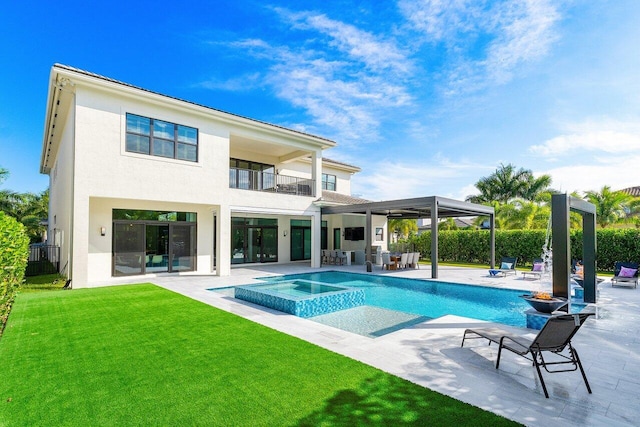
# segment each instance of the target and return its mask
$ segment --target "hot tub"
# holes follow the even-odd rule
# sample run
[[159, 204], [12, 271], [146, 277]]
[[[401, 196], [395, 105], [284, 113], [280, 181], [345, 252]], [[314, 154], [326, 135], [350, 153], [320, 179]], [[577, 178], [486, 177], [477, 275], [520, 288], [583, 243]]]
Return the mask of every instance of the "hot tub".
[[241, 286], [235, 288], [235, 298], [250, 302], [300, 317], [306, 318], [364, 305], [365, 299], [364, 289], [346, 287], [305, 280], [297, 279], [283, 282], [265, 284]]

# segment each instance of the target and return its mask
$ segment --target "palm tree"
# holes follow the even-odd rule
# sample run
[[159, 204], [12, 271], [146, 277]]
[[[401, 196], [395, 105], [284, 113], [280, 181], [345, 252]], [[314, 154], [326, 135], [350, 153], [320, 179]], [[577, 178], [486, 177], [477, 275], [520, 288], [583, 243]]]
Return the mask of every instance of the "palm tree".
[[521, 199], [515, 199], [510, 202], [496, 207], [496, 213], [497, 223], [501, 225], [503, 229], [546, 229], [551, 212], [549, 205], [540, 205], [534, 202]]
[[388, 219], [388, 227], [389, 233], [396, 233], [399, 238], [407, 238], [412, 234], [418, 232], [417, 220], [413, 219]]
[[621, 191], [611, 191], [610, 186], [603, 186], [600, 192], [594, 191], [589, 191], [585, 192], [585, 199], [596, 206], [596, 222], [603, 228], [617, 222], [626, 217], [631, 205], [634, 201], [633, 197]]
[[544, 193], [550, 191], [549, 187], [552, 181], [550, 175], [545, 175], [535, 178], [531, 170], [526, 170], [522, 168], [518, 169], [512, 164], [502, 165], [493, 173], [487, 177], [483, 177], [475, 184], [476, 188], [480, 191], [479, 195], [470, 196], [465, 200], [476, 203], [486, 203], [494, 201], [504, 204], [513, 199], [520, 198], [532, 201], [539, 201]]

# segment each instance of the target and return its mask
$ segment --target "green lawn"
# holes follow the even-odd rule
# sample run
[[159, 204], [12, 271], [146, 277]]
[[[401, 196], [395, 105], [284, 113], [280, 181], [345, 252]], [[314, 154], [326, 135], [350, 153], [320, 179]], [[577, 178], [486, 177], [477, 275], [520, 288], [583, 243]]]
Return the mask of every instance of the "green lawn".
[[0, 344], [0, 426], [55, 425], [210, 425], [292, 426], [377, 425], [516, 425], [506, 419], [421, 387], [358, 362], [150, 284], [58, 292], [19, 293]]

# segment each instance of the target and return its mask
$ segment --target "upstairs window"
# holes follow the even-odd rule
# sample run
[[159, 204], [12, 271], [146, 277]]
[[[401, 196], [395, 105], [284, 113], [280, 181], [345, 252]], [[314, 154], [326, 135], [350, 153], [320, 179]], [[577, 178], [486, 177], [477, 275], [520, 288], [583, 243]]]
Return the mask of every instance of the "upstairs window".
[[322, 177], [322, 189], [325, 190], [336, 191], [336, 176], [334, 175], [324, 174], [323, 172]]
[[126, 151], [193, 162], [198, 162], [198, 129], [190, 127], [127, 113], [126, 116]]

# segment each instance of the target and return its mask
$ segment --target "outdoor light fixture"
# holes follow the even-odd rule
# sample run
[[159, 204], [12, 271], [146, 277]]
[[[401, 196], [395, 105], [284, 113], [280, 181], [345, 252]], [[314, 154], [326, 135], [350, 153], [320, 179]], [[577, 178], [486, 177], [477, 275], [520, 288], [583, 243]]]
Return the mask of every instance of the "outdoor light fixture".
[[101, 236], [105, 236], [106, 234], [106, 227], [102, 226], [100, 229], [100, 232]]

